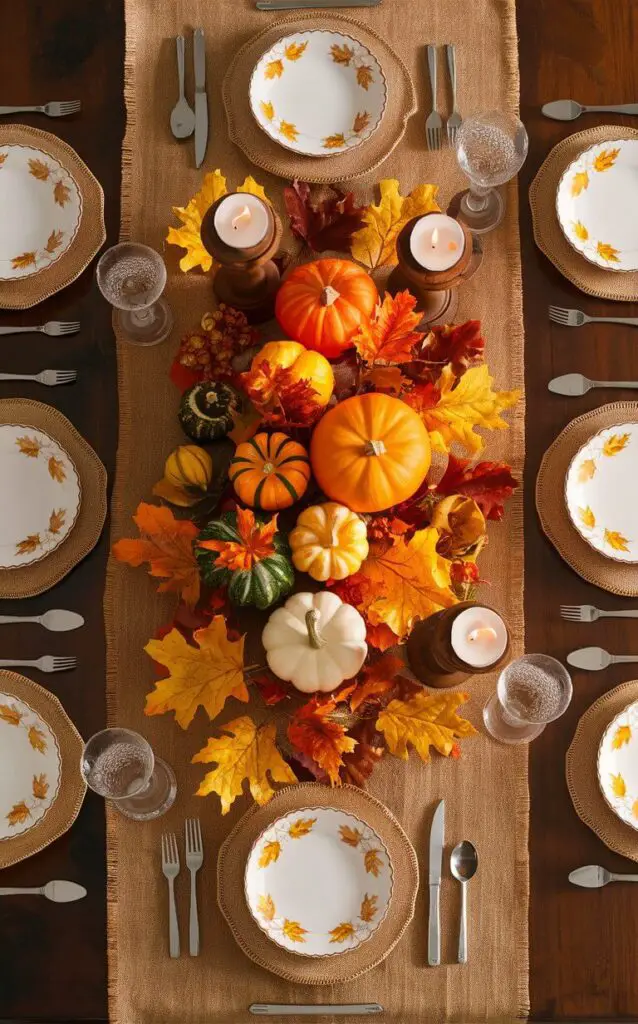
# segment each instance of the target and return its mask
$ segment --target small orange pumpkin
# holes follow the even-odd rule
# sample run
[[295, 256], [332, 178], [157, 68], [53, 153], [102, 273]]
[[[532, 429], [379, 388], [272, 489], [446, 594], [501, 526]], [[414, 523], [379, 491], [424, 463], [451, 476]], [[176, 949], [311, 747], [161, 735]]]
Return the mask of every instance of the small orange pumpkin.
[[237, 447], [229, 468], [229, 477], [238, 496], [246, 505], [265, 510], [278, 510], [288, 507], [301, 498], [307, 487], [310, 476], [310, 465], [307, 451], [303, 446], [283, 433], [277, 432], [272, 434], [260, 433]]
[[334, 386], [334, 376], [332, 368], [327, 359], [318, 352], [309, 351], [298, 342], [286, 340], [267, 342], [252, 360], [251, 370], [256, 370], [264, 360], [273, 368], [280, 367], [284, 369], [290, 369], [292, 381], [308, 380], [317, 394], [313, 400], [316, 405], [324, 406], [329, 402]]
[[428, 433], [418, 413], [398, 399], [381, 393], [371, 393], [349, 398], [330, 409], [315, 427], [311, 443], [311, 464], [317, 483], [327, 496], [346, 505], [355, 512], [379, 512], [407, 499], [417, 490], [428, 472], [431, 459], [431, 447]]
[[286, 333], [309, 349], [317, 351], [329, 358], [336, 358], [353, 345], [352, 338], [361, 324], [372, 315], [379, 298], [375, 283], [366, 271], [350, 261], [342, 259], [322, 259], [297, 267], [284, 281], [277, 294], [275, 311], [278, 321]]

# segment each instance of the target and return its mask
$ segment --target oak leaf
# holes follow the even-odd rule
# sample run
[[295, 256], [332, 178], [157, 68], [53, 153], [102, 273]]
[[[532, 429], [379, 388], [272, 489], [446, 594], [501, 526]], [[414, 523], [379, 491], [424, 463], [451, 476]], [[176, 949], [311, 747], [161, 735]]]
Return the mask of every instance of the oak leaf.
[[340, 785], [339, 771], [343, 764], [342, 754], [352, 752], [357, 742], [347, 735], [344, 726], [329, 717], [336, 708], [335, 699], [321, 700], [315, 697], [298, 709], [288, 727], [287, 734], [289, 741], [294, 748], [307, 755], [326, 772], [333, 786]]
[[48, 528], [50, 533], [55, 534], [59, 533], [65, 522], [66, 511], [63, 508], [58, 510], [53, 510], [50, 515]]
[[400, 195], [398, 179], [384, 179], [379, 183], [380, 201], [378, 205], [372, 204], [363, 211], [363, 226], [352, 236], [351, 255], [368, 269], [397, 264], [398, 260], [396, 249], [397, 237], [404, 226], [411, 218], [433, 211], [439, 211], [436, 201], [438, 186], [424, 184], [417, 186], [406, 198]]
[[260, 856], [258, 860], [258, 866], [265, 869], [270, 863], [276, 862], [281, 852], [281, 844], [277, 841], [270, 841], [264, 845]]
[[341, 825], [339, 829], [341, 840], [345, 844], [355, 848], [359, 846], [362, 838], [362, 834], [358, 829], [345, 825]]
[[113, 554], [116, 559], [136, 567], [148, 562], [150, 575], [165, 580], [158, 588], [159, 592], [176, 592], [190, 608], [198, 602], [200, 591], [200, 580], [198, 566], [193, 549], [193, 542], [200, 532], [192, 521], [176, 519], [170, 509], [141, 502], [133, 518], [141, 534], [140, 539], [120, 539], [113, 547]]
[[290, 61], [296, 61], [300, 59], [308, 45], [308, 41], [301, 43], [292, 43], [287, 45], [284, 52], [286, 58]]
[[352, 937], [355, 932], [355, 926], [350, 922], [343, 922], [329, 931], [331, 937], [330, 942], [333, 943], [343, 943]]
[[31, 815], [29, 808], [24, 801], [15, 804], [9, 812], [5, 816], [10, 827], [13, 827], [26, 821]]
[[299, 922], [289, 920], [285, 918], [282, 930], [284, 935], [293, 942], [305, 943], [304, 935], [307, 934], [307, 930], [302, 927]]
[[631, 730], [630, 726], [626, 725], [624, 726], [619, 726], [616, 730], [612, 742], [612, 749], [619, 749], [630, 741], [631, 737]]
[[354, 55], [354, 50], [349, 45], [345, 44], [341, 45], [336, 43], [331, 46], [331, 54], [334, 62], [340, 64], [349, 65]]
[[20, 453], [32, 458], [37, 458], [41, 450], [41, 445], [37, 438], [32, 438], [28, 436], [24, 436], [17, 438], [16, 443], [19, 449]]
[[366, 923], [370, 923], [378, 911], [377, 904], [378, 897], [374, 895], [371, 896], [366, 893], [362, 901], [359, 914], [361, 920]]
[[444, 756], [449, 756], [453, 751], [456, 739], [474, 735], [478, 732], [471, 723], [456, 713], [458, 707], [469, 698], [466, 693], [454, 693], [430, 694], [424, 690], [417, 693], [408, 700], [394, 700], [379, 714], [375, 727], [384, 735], [388, 748], [392, 754], [404, 760], [408, 760], [408, 745], [412, 745], [423, 761], [429, 761], [431, 746]]
[[288, 831], [289, 836], [293, 839], [298, 839], [310, 833], [317, 819], [315, 818], [311, 818], [305, 819], [301, 818], [290, 824]]
[[4, 721], [7, 724], [16, 726], [20, 724], [23, 716], [23, 712], [19, 711], [15, 706], [3, 704], [0, 704], [0, 721]]
[[502, 412], [516, 404], [520, 396], [519, 390], [496, 392], [492, 390], [493, 380], [486, 365], [471, 367], [458, 381], [450, 366], [445, 367], [436, 385], [441, 397], [432, 409], [422, 411], [422, 418], [428, 430], [438, 434], [447, 447], [456, 440], [474, 455], [485, 445], [482, 437], [474, 431], [476, 426], [485, 429], [506, 429], [508, 425], [501, 417]]
[[363, 64], [358, 67], [356, 73], [357, 82], [361, 87], [367, 91], [370, 85], [374, 80], [371, 66]]
[[504, 502], [510, 498], [520, 482], [513, 477], [510, 466], [505, 463], [481, 462], [475, 465], [469, 460], [460, 459], [450, 453], [446, 472], [435, 488], [435, 493], [439, 495], [463, 495], [473, 499], [479, 507], [486, 519], [500, 521], [504, 514]]
[[28, 554], [37, 550], [41, 544], [41, 539], [39, 534], [31, 534], [16, 544], [16, 554]]
[[293, 234], [304, 242], [314, 252], [349, 250], [353, 233], [361, 227], [363, 220], [363, 208], [357, 206], [352, 192], [345, 193], [333, 186], [328, 197], [320, 201], [313, 202], [311, 198], [311, 186], [306, 182], [295, 180], [292, 185], [284, 188], [284, 201]]
[[70, 198], [71, 192], [70, 188], [61, 181], [57, 181], [54, 187], [54, 199], [56, 204], [62, 207], [64, 207]]
[[41, 774], [38, 776], [33, 775], [32, 790], [34, 798], [42, 800], [46, 799], [48, 793], [49, 787], [45, 774]]
[[381, 867], [383, 866], [382, 861], [379, 855], [380, 851], [377, 849], [371, 849], [366, 852], [364, 859], [364, 864], [366, 872], [372, 874], [376, 877], [378, 877]]
[[30, 726], [28, 732], [28, 739], [30, 744], [33, 749], [41, 753], [46, 753], [47, 749], [47, 744], [44, 732], [38, 726]]
[[322, 148], [327, 149], [336, 149], [344, 147], [346, 143], [345, 137], [343, 133], [336, 133], [332, 135], [324, 138], [322, 142]]
[[263, 894], [259, 896], [257, 907], [258, 912], [268, 923], [274, 919], [276, 911], [274, 902], [272, 898], [269, 894]]
[[414, 358], [414, 348], [423, 341], [424, 333], [415, 330], [422, 318], [421, 314], [414, 312], [417, 300], [406, 290], [392, 296], [387, 292], [382, 302], [376, 309], [374, 318], [362, 324], [353, 338], [353, 342], [361, 358], [369, 364], [408, 363]]
[[277, 531], [278, 514], [273, 515], [267, 523], [258, 523], [251, 509], [238, 508], [236, 513], [237, 521], [237, 531], [241, 538], [241, 542], [236, 542], [217, 540], [207, 540], [198, 542], [198, 547], [218, 553], [215, 561], [216, 567], [223, 567], [233, 571], [251, 570], [256, 564], [275, 553], [274, 538]]
[[47, 181], [51, 173], [51, 168], [47, 163], [38, 159], [28, 159], [29, 173], [38, 180]]
[[63, 461], [52, 455], [48, 460], [47, 466], [50, 477], [57, 482], [63, 482], [66, 478], [66, 469]]

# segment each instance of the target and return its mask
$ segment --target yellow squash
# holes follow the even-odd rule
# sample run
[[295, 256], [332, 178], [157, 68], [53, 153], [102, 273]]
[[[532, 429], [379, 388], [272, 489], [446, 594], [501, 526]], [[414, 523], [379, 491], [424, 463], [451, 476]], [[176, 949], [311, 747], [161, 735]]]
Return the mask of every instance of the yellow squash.
[[320, 581], [331, 579], [341, 580], [357, 572], [368, 553], [367, 529], [363, 520], [348, 508], [335, 502], [329, 502], [306, 508], [298, 517], [296, 526], [288, 536], [294, 565], [298, 570], [307, 572], [313, 579]]
[[301, 344], [295, 341], [283, 340], [267, 342], [254, 358], [251, 369], [256, 369], [264, 360], [273, 368], [291, 369], [291, 380], [295, 383], [303, 379], [308, 380], [312, 388], [318, 393], [314, 400], [317, 405], [324, 406], [329, 402], [334, 386], [334, 375], [331, 365], [322, 354], [307, 349]]

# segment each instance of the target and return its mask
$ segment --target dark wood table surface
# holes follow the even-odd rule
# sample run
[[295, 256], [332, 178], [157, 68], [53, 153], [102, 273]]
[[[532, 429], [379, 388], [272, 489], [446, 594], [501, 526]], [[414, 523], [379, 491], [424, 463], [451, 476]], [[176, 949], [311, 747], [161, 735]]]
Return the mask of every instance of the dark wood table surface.
[[[595, 591], [564, 564], [539, 531], [534, 508], [534, 483], [541, 456], [569, 419], [602, 403], [600, 392], [572, 400], [547, 395], [546, 386], [551, 376], [577, 369], [594, 378], [638, 378], [638, 333], [629, 328], [591, 325], [576, 332], [549, 325], [547, 304], [574, 306], [594, 315], [610, 311], [610, 304], [580, 295], [534, 247], [527, 194], [530, 181], [551, 147], [572, 131], [602, 123], [632, 123], [618, 116], [589, 116], [572, 125], [542, 119], [539, 105], [550, 99], [572, 97], [587, 103], [638, 101], [638, 0], [518, 0], [522, 116], [530, 134], [530, 152], [520, 183], [527, 364], [526, 591], [527, 649], [564, 657], [572, 647], [598, 642], [616, 652], [638, 653], [638, 639], [631, 623], [610, 621], [585, 627], [559, 620], [559, 603], [595, 603], [622, 608], [623, 600]], [[632, 863], [610, 853], [574, 813], [564, 779], [564, 756], [580, 714], [605, 690], [633, 676], [630, 668], [619, 666], [600, 674], [576, 674], [574, 700], [566, 716], [547, 730], [530, 748], [531, 832], [530, 980], [532, 1015], [537, 1020], [604, 1020], [638, 1018], [638, 888], [614, 885], [598, 892], [569, 888], [566, 874], [577, 865], [602, 862], [612, 870], [632, 870]], [[104, 826], [102, 801], [89, 794], [77, 822], [65, 836], [35, 857], [2, 873], [2, 885], [22, 885], [67, 876], [87, 886], [89, 898], [64, 910], [43, 900], [0, 900], [0, 1023], [107, 1021]], [[104, 186], [109, 244], [118, 239], [120, 154], [123, 131], [123, 0], [24, 0], [10, 5], [4, 0], [0, 55], [4, 102], [40, 103], [49, 99], [82, 99], [81, 115], [57, 121], [23, 115], [24, 121], [60, 135], [75, 148]], [[76, 387], [44, 392], [35, 385], [3, 385], [3, 396], [20, 395], [52, 403], [63, 411], [99, 453], [112, 480], [117, 438], [116, 366], [110, 316], [89, 268], [72, 286], [31, 311], [0, 314], [0, 323], [41, 323], [50, 318], [81, 319], [81, 334], [56, 341], [36, 335], [17, 345], [2, 341], [2, 370], [34, 372], [46, 367], [77, 367], [81, 377]], [[39, 679], [60, 696], [82, 734], [88, 735], [105, 724], [105, 685], [102, 601], [108, 544], [108, 528], [95, 551], [50, 593], [24, 602], [0, 602], [1, 613], [39, 612], [50, 606], [74, 608], [86, 615], [86, 628], [74, 634], [49, 634], [35, 627], [2, 627], [0, 656], [73, 652], [81, 659], [78, 671]], [[621, 312], [638, 315], [638, 304]]]

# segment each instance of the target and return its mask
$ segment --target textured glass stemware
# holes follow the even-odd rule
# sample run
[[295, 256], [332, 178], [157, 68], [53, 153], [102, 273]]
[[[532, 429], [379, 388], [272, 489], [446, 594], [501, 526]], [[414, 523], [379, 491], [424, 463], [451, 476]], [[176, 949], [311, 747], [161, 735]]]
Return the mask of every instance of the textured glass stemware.
[[162, 296], [167, 276], [165, 265], [160, 255], [154, 250], [142, 244], [125, 242], [107, 250], [99, 260], [96, 271], [97, 283], [104, 298], [116, 309], [115, 319], [127, 341], [148, 346], [160, 343], [170, 334], [173, 326], [173, 318], [169, 305]]
[[140, 735], [130, 730], [121, 728], [110, 728], [97, 733], [89, 739], [85, 745], [81, 760], [81, 772], [89, 788], [110, 801], [126, 816], [139, 820], [148, 820], [158, 817], [168, 810], [174, 801], [176, 793], [176, 783], [174, 774], [170, 766], [155, 756], [149, 743]]
[[500, 674], [497, 685], [497, 691], [484, 706], [483, 715], [486, 728], [494, 738], [506, 743], [526, 743], [536, 738], [543, 730], [546, 724], [559, 718], [568, 707], [572, 696], [572, 684], [570, 675], [562, 664], [552, 657], [542, 654], [529, 654], [514, 660]]
[[457, 156], [460, 167], [470, 180], [471, 188], [462, 197], [459, 216], [475, 234], [488, 232], [497, 226], [503, 218], [505, 207], [505, 200], [496, 188], [512, 179], [518, 172], [525, 160], [528, 150], [528, 137], [525, 128], [518, 118], [510, 114], [494, 111], [464, 120], [459, 130], [457, 140]]

